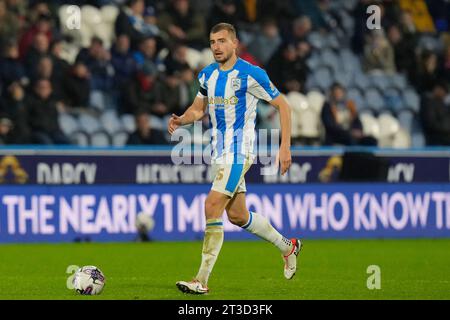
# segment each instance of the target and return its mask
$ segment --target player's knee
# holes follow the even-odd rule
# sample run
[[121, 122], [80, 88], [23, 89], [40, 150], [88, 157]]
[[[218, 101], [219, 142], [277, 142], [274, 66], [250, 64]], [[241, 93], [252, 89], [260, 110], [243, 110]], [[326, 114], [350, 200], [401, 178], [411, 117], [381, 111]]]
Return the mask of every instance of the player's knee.
[[213, 199], [207, 198], [205, 202], [205, 210], [206, 218], [215, 218], [218, 216], [220, 208], [220, 201]]
[[238, 226], [242, 226], [246, 224], [247, 223], [246, 218], [244, 212], [240, 212], [232, 209], [228, 209], [227, 212], [228, 218], [231, 223]]

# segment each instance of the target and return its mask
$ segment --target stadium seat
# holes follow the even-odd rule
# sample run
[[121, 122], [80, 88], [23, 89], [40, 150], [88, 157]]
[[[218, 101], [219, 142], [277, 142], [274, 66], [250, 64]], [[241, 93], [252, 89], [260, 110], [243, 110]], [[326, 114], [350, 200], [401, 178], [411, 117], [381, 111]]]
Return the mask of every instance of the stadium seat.
[[368, 76], [361, 72], [356, 72], [354, 75], [354, 85], [356, 86], [363, 92], [371, 86]]
[[121, 147], [126, 145], [126, 142], [128, 138], [128, 133], [124, 131], [119, 131], [121, 132], [117, 132], [112, 135], [112, 145], [117, 147]]
[[382, 73], [373, 73], [369, 75], [369, 80], [372, 86], [376, 87], [378, 89], [382, 92], [389, 86], [388, 77]]
[[[319, 55], [315, 53], [312, 53], [311, 55], [306, 61], [307, 66], [311, 69], [309, 70], [314, 70], [320, 66], [321, 60]], [[310, 78], [312, 77], [308, 77], [308, 79]]]
[[377, 120], [372, 114], [364, 112], [363, 112], [359, 114], [360, 122], [361, 120], [364, 135], [369, 136], [371, 136], [378, 139], [380, 135], [380, 129], [379, 124]]
[[351, 73], [347, 72], [344, 71], [346, 70], [334, 70], [334, 77], [333, 81], [338, 83], [342, 85], [344, 87], [349, 87], [353, 82], [353, 78]]
[[398, 132], [394, 136], [392, 143], [392, 147], [395, 148], [409, 148], [411, 145], [411, 137], [408, 131], [402, 128], [400, 128]]
[[364, 96], [365, 98], [365, 103], [366, 107], [370, 108], [375, 111], [378, 112], [382, 110], [380, 109], [383, 109], [385, 105], [384, 99], [376, 88], [368, 88], [365, 92]]
[[335, 68], [340, 65], [338, 56], [332, 49], [328, 48], [326, 49], [321, 51], [320, 58], [320, 64], [334, 69]]
[[70, 136], [76, 131], [80, 128], [77, 121], [74, 117], [69, 114], [65, 113], [63, 113], [58, 116], [58, 119], [59, 125], [65, 135]]
[[338, 13], [342, 26], [344, 30], [347, 35], [350, 35], [354, 33], [355, 23], [354, 19], [352, 17], [345, 9], [342, 9], [338, 11]]
[[[74, 45], [79, 48], [81, 45], [82, 41], [82, 37], [81, 30], [76, 28], [69, 28], [68, 23], [70, 17], [73, 13], [72, 9], [69, 9], [70, 5], [63, 5], [59, 7], [58, 12], [59, 24], [61, 27], [61, 32], [63, 35], [67, 35], [71, 37]], [[80, 28], [81, 26], [81, 20], [80, 22]]]
[[101, 23], [102, 28], [97, 29], [95, 33], [97, 35], [105, 42], [105, 47], [110, 48], [113, 41], [115, 37], [114, 25], [116, 21], [116, 19], [119, 14], [119, 8], [115, 6], [110, 5], [106, 5], [100, 8], [100, 13], [102, 20], [102, 25]]
[[111, 48], [113, 41], [115, 37], [114, 32], [114, 26], [110, 24], [106, 23], [101, 23], [96, 26], [93, 32], [93, 34], [101, 39], [102, 39], [104, 47], [107, 49]]
[[352, 11], [356, 6], [359, 1], [357, 0], [345, 0], [347, 1], [342, 1], [343, 5], [344, 8], [348, 11]]
[[347, 89], [347, 97], [348, 99], [353, 101], [356, 105], [358, 110], [364, 110], [366, 106], [365, 107], [365, 102], [364, 97], [361, 93], [359, 89], [354, 87], [351, 87]]
[[90, 25], [91, 26], [95, 26], [102, 23], [102, 17], [101, 13], [99, 9], [91, 5], [83, 5], [81, 8], [81, 12], [82, 22]]
[[83, 47], [87, 47], [90, 45], [92, 37], [96, 35], [96, 31], [102, 23], [102, 18], [100, 12], [100, 10], [93, 6], [89, 5], [83, 5], [81, 8], [81, 16], [82, 20], [81, 27], [81, 43]]
[[311, 107], [315, 110], [317, 114], [320, 114], [324, 103], [326, 98], [325, 97], [321, 92], [314, 90], [309, 92], [308, 92], [306, 96], [308, 104]]
[[362, 74], [361, 65], [359, 60], [357, 56], [349, 49], [342, 49], [339, 51], [340, 61], [341, 68], [352, 74]]
[[383, 91], [385, 103], [387, 108], [392, 111], [400, 110], [403, 106], [403, 101], [398, 90], [397, 89], [393, 87], [388, 87], [390, 88], [385, 88]]
[[307, 105], [306, 109], [300, 108], [297, 110], [299, 111], [298, 118], [299, 122], [298, 123], [298, 132], [300, 137], [310, 139], [319, 139], [321, 134], [321, 121], [320, 116], [313, 107]]
[[101, 131], [97, 131], [99, 132], [92, 133], [90, 137], [90, 142], [91, 146], [98, 147], [106, 147], [111, 145], [110, 137], [107, 132]]
[[214, 57], [210, 49], [208, 48], [206, 48], [201, 51], [202, 56], [201, 63], [202, 64], [198, 67], [206, 66], [214, 62]]
[[114, 24], [119, 13], [119, 10], [117, 6], [111, 5], [105, 5], [101, 7], [100, 11], [101, 17], [103, 22]]
[[414, 114], [411, 110], [405, 109], [398, 111], [397, 114], [397, 118], [400, 124], [400, 126], [409, 132], [411, 132], [413, 127], [414, 118]]
[[378, 117], [378, 121], [380, 129], [379, 144], [380, 147], [392, 147], [395, 136], [400, 130], [400, 126], [396, 118], [388, 113], [384, 113]]
[[188, 48], [186, 54], [186, 60], [188, 64], [191, 69], [195, 70], [197, 69], [200, 64], [201, 66], [203, 56], [201, 52], [192, 48]]
[[419, 96], [414, 89], [410, 88], [408, 88], [403, 91], [403, 103], [405, 107], [410, 109], [414, 111], [415, 112], [419, 112], [420, 104], [420, 98]]
[[122, 125], [126, 132], [130, 133], [135, 131], [136, 129], [135, 119], [134, 119], [133, 115], [129, 114], [123, 114], [120, 119], [121, 119]]
[[167, 127], [166, 123], [165, 125], [165, 120], [162, 119], [158, 117], [154, 116], [150, 117], [150, 125], [152, 129], [156, 129], [158, 130], [165, 131]]
[[101, 129], [99, 121], [96, 118], [89, 114], [80, 114], [78, 120], [80, 129], [84, 131], [89, 134], [91, 134]]
[[406, 88], [407, 84], [407, 80], [406, 80], [405, 76], [399, 73], [395, 73], [397, 74], [392, 75], [387, 78], [389, 82], [390, 86], [394, 87], [401, 91]]
[[325, 38], [324, 47], [326, 48], [335, 49], [339, 49], [340, 45], [339, 41], [335, 34], [331, 33], [329, 33]]
[[101, 116], [100, 117], [100, 122], [103, 128], [107, 133], [112, 134], [115, 132], [122, 130], [122, 124], [119, 119], [116, 111], [114, 110], [108, 110], [104, 112], [103, 112]]
[[324, 67], [320, 67], [315, 71], [313, 75], [315, 79], [315, 81], [320, 88], [324, 90], [328, 90], [332, 83], [332, 74], [330, 68]]
[[324, 46], [325, 39], [324, 38], [318, 31], [312, 31], [308, 36], [308, 41], [314, 49], [319, 50], [321, 50]]
[[420, 132], [416, 132], [418, 133], [413, 133], [412, 136], [411, 141], [412, 147], [417, 148], [421, 148], [425, 147], [426, 144], [424, 135]]
[[71, 137], [74, 142], [79, 146], [83, 146], [84, 147], [89, 146], [89, 138], [88, 134], [82, 131], [78, 131], [73, 133], [72, 133]]
[[289, 92], [286, 97], [291, 107], [291, 120], [292, 124], [291, 133], [293, 138], [300, 137], [300, 118], [302, 110], [308, 109], [308, 102], [306, 97], [302, 94], [298, 92]]

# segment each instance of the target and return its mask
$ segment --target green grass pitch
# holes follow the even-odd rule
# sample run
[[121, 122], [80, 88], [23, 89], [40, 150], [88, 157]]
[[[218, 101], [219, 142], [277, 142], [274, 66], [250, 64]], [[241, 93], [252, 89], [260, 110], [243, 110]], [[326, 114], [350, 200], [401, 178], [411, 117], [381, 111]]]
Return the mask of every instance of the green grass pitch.
[[[201, 242], [106, 243], [62, 244], [28, 244], [0, 245], [0, 285], [0, 299], [194, 299], [198, 300], [211, 299], [402, 299], [450, 299], [450, 239], [422, 240], [305, 240], [299, 259], [299, 269], [294, 279], [288, 282], [283, 276], [283, 262], [277, 250], [266, 242], [258, 241], [241, 242], [225, 241], [218, 261], [209, 283], [211, 293], [206, 296], [184, 295], [175, 288], [176, 280], [188, 280], [196, 273], [200, 260]], [[105, 273], [107, 283], [103, 292], [100, 296], [81, 296], [66, 288], [67, 277], [66, 268], [70, 265], [92, 265], [99, 267]], [[381, 290], [368, 290], [366, 284], [367, 278], [371, 275], [366, 273], [368, 265], [378, 265], [381, 269]]]

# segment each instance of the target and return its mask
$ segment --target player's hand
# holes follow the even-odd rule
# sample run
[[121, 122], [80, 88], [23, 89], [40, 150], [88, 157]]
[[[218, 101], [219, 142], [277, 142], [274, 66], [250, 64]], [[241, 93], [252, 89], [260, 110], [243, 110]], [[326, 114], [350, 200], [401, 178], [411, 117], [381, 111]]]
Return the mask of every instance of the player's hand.
[[281, 170], [281, 175], [284, 175], [288, 170], [291, 165], [292, 162], [290, 148], [286, 146], [281, 146], [279, 152], [279, 158]]
[[178, 116], [174, 114], [173, 113], [169, 121], [168, 128], [168, 133], [172, 135], [175, 130], [180, 126], [182, 125], [182, 122], [181, 117]]

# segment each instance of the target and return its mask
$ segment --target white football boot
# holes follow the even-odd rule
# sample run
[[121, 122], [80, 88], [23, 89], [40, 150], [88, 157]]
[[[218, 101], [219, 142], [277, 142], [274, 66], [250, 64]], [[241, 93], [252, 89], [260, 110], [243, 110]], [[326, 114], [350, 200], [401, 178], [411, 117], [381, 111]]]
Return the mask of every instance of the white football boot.
[[195, 294], [207, 294], [209, 291], [208, 287], [204, 285], [197, 280], [193, 280], [189, 282], [183, 281], [177, 281], [176, 285], [180, 291], [184, 293]]
[[289, 280], [293, 278], [296, 272], [297, 268], [297, 258], [301, 250], [303, 245], [300, 239], [295, 239], [294, 237], [291, 241], [293, 245], [293, 247], [291, 251], [288, 255], [284, 256], [283, 254], [283, 258], [285, 262], [284, 269], [284, 274], [285, 278]]

